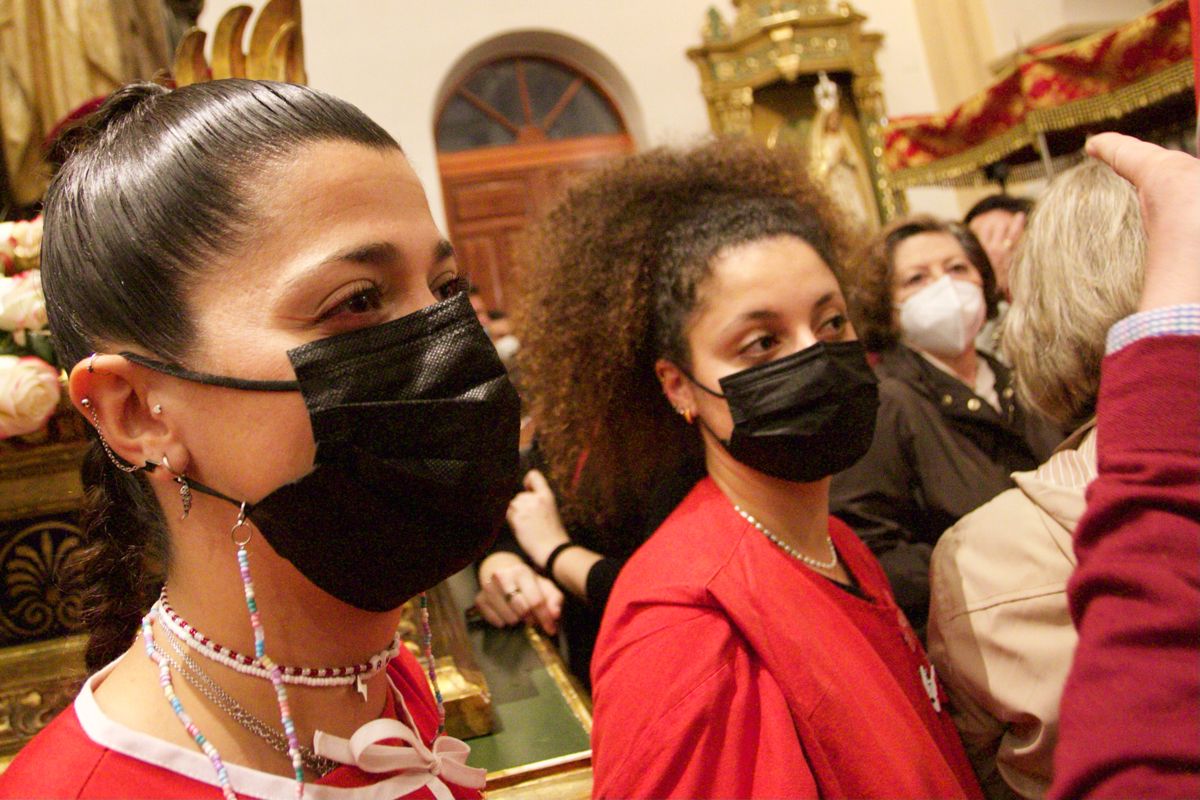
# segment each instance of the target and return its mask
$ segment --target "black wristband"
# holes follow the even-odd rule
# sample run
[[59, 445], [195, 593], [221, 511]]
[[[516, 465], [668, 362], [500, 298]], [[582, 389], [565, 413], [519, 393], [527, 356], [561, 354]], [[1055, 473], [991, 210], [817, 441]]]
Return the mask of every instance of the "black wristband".
[[540, 571], [542, 575], [548, 578], [552, 581], [555, 581], [553, 571], [554, 563], [563, 552], [570, 548], [578, 546], [574, 542], [568, 541], [560, 544], [553, 549], [547, 558], [544, 566]]

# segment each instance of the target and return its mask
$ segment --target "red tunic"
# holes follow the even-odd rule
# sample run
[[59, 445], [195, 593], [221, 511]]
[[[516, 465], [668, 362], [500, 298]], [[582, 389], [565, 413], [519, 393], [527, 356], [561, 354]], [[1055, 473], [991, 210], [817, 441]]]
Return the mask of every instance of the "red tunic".
[[[0, 798], [183, 798], [222, 797], [211, 762], [196, 748], [186, 749], [117, 724], [103, 715], [92, 696], [92, 687], [107, 674], [111, 666], [91, 678], [74, 703], [47, 726], [19, 754], [0, 778]], [[479, 790], [460, 787], [433, 776], [394, 773], [371, 774], [352, 766], [342, 766], [305, 786], [304, 797], [314, 800], [326, 798], [444, 800], [448, 798], [481, 798]], [[426, 745], [432, 744], [437, 728], [437, 708], [417, 661], [404, 650], [386, 669], [401, 703], [388, 702], [387, 714], [403, 721], [409, 716]], [[233, 790], [242, 798], [291, 798], [296, 794], [294, 780], [234, 765], [228, 765]]]
[[829, 530], [845, 567], [854, 575], [867, 599], [859, 598], [802, 565], [742, 519], [711, 479], [704, 479], [625, 566], [609, 602], [593, 662], [595, 713], [593, 752], [595, 797], [978, 797], [982, 796], [923, 651], [893, 600], [881, 567], [846, 525], [831, 517]]

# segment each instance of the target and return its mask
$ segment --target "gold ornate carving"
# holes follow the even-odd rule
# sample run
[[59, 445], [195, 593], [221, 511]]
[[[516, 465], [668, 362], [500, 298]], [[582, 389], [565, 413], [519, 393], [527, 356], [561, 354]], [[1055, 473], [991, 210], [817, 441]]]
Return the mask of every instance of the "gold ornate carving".
[[0, 770], [24, 744], [73, 700], [86, 676], [83, 655], [86, 636], [73, 636], [0, 649]]
[[[462, 614], [458, 610], [448, 586], [444, 583], [428, 591], [430, 622], [434, 637], [433, 648], [438, 687], [442, 694], [446, 710], [446, 729], [451, 736], [467, 738], [491, 733], [494, 725], [491, 697], [486, 680], [473, 655]], [[425, 667], [418, 597], [407, 602], [403, 610], [399, 627], [406, 647]]]
[[[851, 136], [858, 141], [880, 222], [905, 212], [904, 196], [897, 191], [882, 165], [883, 133], [886, 114], [875, 57], [882, 44], [882, 35], [862, 31], [865, 18], [847, 3], [824, 0], [733, 0], [736, 11], [733, 21], [727, 24], [716, 9], [710, 9], [700, 45], [687, 53], [700, 72], [702, 93], [707, 101], [711, 127], [717, 134], [752, 135], [766, 141], [806, 141], [816, 109], [810, 95], [818, 73], [825, 70], [849, 90], [841, 108]], [[789, 86], [796, 93], [788, 100]]]
[[301, 84], [307, 81], [304, 58], [300, 0], [270, 0], [262, 9], [251, 33], [248, 53], [242, 50], [245, 31], [253, 10], [243, 5], [233, 7], [220, 19], [213, 37], [213, 51], [211, 67], [204, 57], [206, 37], [205, 31], [195, 28], [185, 34], [176, 51], [173, 70], [176, 85], [181, 86], [215, 79], [234, 78], [266, 79]]
[[80, 604], [78, 596], [63, 590], [63, 585], [68, 561], [81, 542], [81, 532], [74, 524], [53, 520], [28, 526], [0, 543], [0, 563], [3, 567], [4, 581], [4, 595], [0, 604], [0, 644], [36, 639], [61, 630], [74, 631], [80, 628]]

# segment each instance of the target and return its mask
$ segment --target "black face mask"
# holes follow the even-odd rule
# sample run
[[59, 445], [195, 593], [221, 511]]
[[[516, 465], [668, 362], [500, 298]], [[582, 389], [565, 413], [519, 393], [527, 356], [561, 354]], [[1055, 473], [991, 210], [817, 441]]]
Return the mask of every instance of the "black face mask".
[[[465, 293], [391, 322], [315, 341], [287, 351], [298, 381], [259, 381], [198, 373], [131, 353], [121, 353], [130, 361], [179, 378], [215, 386], [252, 391], [301, 391], [307, 407], [317, 448], [314, 470], [299, 480], [276, 489], [257, 503], [245, 503], [245, 512], [272, 547], [318, 587], [346, 603], [367, 611], [391, 610], [471, 563], [488, 549], [499, 527], [518, 475], [519, 401], [493, 346], [477, 320]], [[189, 487], [242, 507], [242, 502], [188, 478]]]
[[689, 373], [684, 373], [699, 389], [727, 401], [734, 424], [729, 440], [717, 439], [737, 461], [773, 477], [796, 482], [811, 482], [847, 469], [866, 453], [873, 439], [878, 401], [877, 380], [865, 357], [865, 353], [858, 341], [817, 344], [786, 357], [746, 369], [720, 379], [721, 394], [699, 383]]

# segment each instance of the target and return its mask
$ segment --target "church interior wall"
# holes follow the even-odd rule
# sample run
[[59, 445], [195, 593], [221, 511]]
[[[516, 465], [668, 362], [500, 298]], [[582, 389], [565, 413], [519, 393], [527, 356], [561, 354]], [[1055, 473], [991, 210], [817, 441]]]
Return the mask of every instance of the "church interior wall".
[[[304, 4], [305, 55], [310, 84], [354, 102], [399, 139], [426, 187], [435, 216], [442, 222], [442, 202], [432, 125], [440, 103], [453, 80], [485, 57], [516, 49], [557, 54], [575, 61], [594, 75], [621, 106], [631, 133], [639, 147], [688, 142], [709, 132], [709, 122], [695, 67], [685, 58], [686, 49], [699, 43], [706, 12], [714, 0], [615, 0], [611, 2], [551, 2], [547, 0], [444, 0], [436, 6], [391, 0], [309, 0]], [[975, 86], [940, 92], [934, 76], [944, 60], [938, 34], [921, 21], [922, 5], [944, 0], [857, 0], [852, 5], [868, 17], [867, 29], [885, 33], [885, 42], [878, 58], [889, 115], [926, 113], [944, 108]], [[984, 4], [997, 47], [974, 54], [979, 82], [985, 74], [980, 66], [994, 53], [1009, 49], [1014, 25], [1021, 25], [1019, 36], [1031, 39], [1083, 17], [1083, 5], [1100, 17], [1129, 16], [1144, 9], [1145, 0], [1107, 0], [1085, 3], [1057, 0], [975, 0]], [[911, 208], [952, 217], [961, 214], [967, 201], [961, 193], [942, 188], [916, 188], [907, 192]], [[200, 26], [210, 32], [234, 0], [209, 0], [200, 18]], [[717, 2], [718, 9], [730, 18], [732, 3]], [[1013, 6], [1022, 3], [1031, 7], [1028, 13], [1017, 13]], [[265, 0], [253, 0], [257, 11]]]

